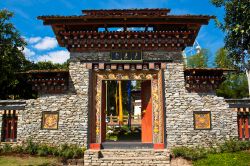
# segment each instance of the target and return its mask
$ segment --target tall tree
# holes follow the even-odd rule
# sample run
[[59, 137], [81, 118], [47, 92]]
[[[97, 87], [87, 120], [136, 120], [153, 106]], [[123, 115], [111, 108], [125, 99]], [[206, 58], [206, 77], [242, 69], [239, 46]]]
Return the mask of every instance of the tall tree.
[[218, 24], [222, 30], [226, 33], [225, 40], [225, 47], [228, 51], [228, 58], [232, 59], [234, 65], [238, 67], [239, 70], [244, 71], [245, 71], [248, 78], [249, 95], [250, 93], [250, 65], [249, 61], [250, 61], [249, 57], [250, 51], [250, 1], [248, 0], [211, 0], [212, 3], [217, 7], [224, 7], [225, 11], [224, 22]]
[[216, 52], [215, 61], [215, 66], [218, 68], [224, 68], [233, 69], [234, 67], [232, 60], [227, 57], [228, 51], [226, 49], [222, 48], [221, 48]]
[[201, 49], [197, 54], [189, 56], [187, 59], [187, 67], [194, 68], [206, 68], [208, 65], [208, 55], [209, 51], [206, 49]]
[[20, 49], [24, 48], [26, 44], [25, 42], [21, 37], [19, 33], [14, 26], [10, 21], [13, 15], [13, 13], [6, 10], [0, 10], [0, 74], [0, 99], [4, 99], [8, 98], [10, 93], [11, 93], [18, 82], [15, 76], [15, 73], [21, 71], [25, 65], [25, 64], [29, 62], [25, 59], [25, 57], [20, 50]]

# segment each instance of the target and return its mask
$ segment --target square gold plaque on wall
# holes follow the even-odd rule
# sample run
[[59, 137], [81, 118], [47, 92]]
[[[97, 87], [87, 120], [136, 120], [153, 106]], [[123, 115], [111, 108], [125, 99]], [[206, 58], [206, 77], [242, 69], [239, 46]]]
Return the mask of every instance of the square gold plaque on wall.
[[193, 115], [194, 117], [194, 129], [197, 130], [211, 130], [211, 112], [209, 111], [194, 111]]
[[60, 112], [56, 112], [44, 111], [42, 114], [42, 129], [56, 130], [58, 129], [59, 113]]

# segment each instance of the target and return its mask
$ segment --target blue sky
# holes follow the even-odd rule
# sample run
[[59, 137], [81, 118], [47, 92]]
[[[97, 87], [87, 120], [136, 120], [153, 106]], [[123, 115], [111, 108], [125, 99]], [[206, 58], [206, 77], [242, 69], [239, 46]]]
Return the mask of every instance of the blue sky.
[[[12, 21], [21, 34], [26, 40], [28, 44], [27, 48], [25, 48], [24, 52], [27, 58], [33, 61], [50, 61], [62, 63], [69, 57], [69, 54], [65, 48], [59, 47], [54, 37], [55, 37], [50, 26], [44, 26], [41, 20], [37, 20], [37, 16], [46, 15], [80, 15], [82, 9], [94, 9], [135, 8], [171, 8], [171, 14], [198, 14], [213, 15], [217, 16], [219, 20], [222, 20], [224, 15], [224, 10], [221, 8], [216, 8], [211, 4], [209, 0], [4, 0], [0, 2], [0, 9], [5, 8], [16, 13]], [[216, 27], [213, 20], [207, 25], [202, 27], [197, 38], [199, 45], [203, 48], [207, 48], [210, 50], [209, 65], [212, 66], [214, 55], [217, 49], [224, 46], [224, 33]]]

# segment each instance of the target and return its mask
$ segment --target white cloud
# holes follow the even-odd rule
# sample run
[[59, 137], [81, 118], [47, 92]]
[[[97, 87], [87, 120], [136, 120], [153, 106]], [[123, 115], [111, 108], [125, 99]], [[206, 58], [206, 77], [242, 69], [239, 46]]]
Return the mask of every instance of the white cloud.
[[69, 52], [67, 51], [60, 50], [62, 51], [57, 51], [49, 52], [48, 54], [42, 55], [37, 58], [37, 61], [52, 61], [54, 63], [62, 63], [66, 62], [69, 58]]
[[34, 44], [38, 42], [43, 38], [40, 37], [29, 37], [31, 38], [26, 38], [26, 41], [31, 44]]
[[30, 49], [25, 47], [22, 51], [26, 57], [30, 57], [35, 55], [35, 52]]
[[34, 45], [34, 49], [35, 48], [39, 50], [49, 50], [54, 48], [57, 47], [57, 40], [55, 38], [51, 37], [45, 37], [38, 42], [38, 43]]

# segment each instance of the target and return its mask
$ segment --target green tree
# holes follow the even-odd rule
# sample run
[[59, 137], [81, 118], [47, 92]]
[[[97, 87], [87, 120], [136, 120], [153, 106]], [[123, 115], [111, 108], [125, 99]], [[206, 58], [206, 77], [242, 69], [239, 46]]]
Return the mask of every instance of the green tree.
[[27, 64], [25, 69], [28, 70], [46, 70], [61, 69], [68, 69], [69, 64], [69, 60], [63, 63], [64, 64], [54, 63], [50, 61], [43, 61], [35, 63], [29, 63], [28, 66]]
[[217, 22], [220, 28], [226, 33], [225, 40], [225, 47], [228, 51], [228, 58], [232, 60], [233, 64], [241, 71], [245, 71], [248, 78], [249, 95], [250, 93], [250, 65], [249, 61], [250, 47], [250, 1], [248, 0], [211, 0], [212, 3], [217, 7], [224, 7], [225, 11], [225, 14], [223, 23]]
[[250, 1], [248, 0], [211, 0], [213, 4], [217, 7], [224, 7], [225, 9], [224, 23], [218, 23], [219, 27], [226, 33], [225, 40], [225, 47], [228, 51], [228, 55], [232, 60], [236, 62], [235, 64], [239, 67], [244, 67], [246, 61], [244, 60], [249, 59], [250, 43]]
[[227, 56], [228, 52], [226, 49], [222, 48], [221, 48], [216, 52], [215, 61], [215, 66], [218, 68], [224, 68], [233, 69], [234, 67], [232, 62], [231, 59], [230, 60]]
[[13, 13], [6, 10], [0, 10], [0, 73], [1, 71], [0, 78], [0, 99], [6, 99], [10, 97], [11, 92], [12, 94], [15, 87], [18, 83], [17, 79], [16, 78], [15, 73], [22, 71], [23, 71], [23, 67], [29, 62], [25, 59], [25, 57], [20, 50], [24, 48], [26, 44], [24, 40], [21, 37], [19, 33], [14, 26], [10, 21], [13, 15]]
[[226, 79], [219, 87], [216, 91], [216, 93], [219, 97], [220, 96], [227, 98], [241, 98], [246, 97], [248, 96], [248, 92], [247, 79], [245, 74], [243, 73], [238, 73], [236, 74], [232, 74], [228, 75]]
[[187, 67], [192, 68], [206, 68], [208, 65], [208, 57], [209, 51], [206, 49], [201, 49], [197, 54], [189, 56], [188, 58], [187, 56]]

